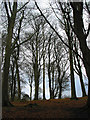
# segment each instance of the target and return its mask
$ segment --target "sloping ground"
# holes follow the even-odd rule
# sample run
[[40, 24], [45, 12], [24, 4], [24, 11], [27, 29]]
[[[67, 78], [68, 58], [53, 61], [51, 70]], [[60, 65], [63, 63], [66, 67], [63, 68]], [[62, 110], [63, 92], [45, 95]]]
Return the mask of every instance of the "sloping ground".
[[64, 99], [56, 99], [46, 100], [42, 100], [26, 102], [13, 102], [13, 105], [15, 105], [15, 107], [10, 107], [8, 108], [4, 107], [3, 110], [3, 115], [2, 113], [3, 118], [15, 118], [13, 119], [18, 118], [39, 118], [37, 119], [44, 118], [88, 118], [87, 110], [86, 110], [82, 108], [86, 105], [87, 99], [87, 97], [83, 97], [85, 98], [80, 98], [77, 100], [73, 100], [68, 98]]

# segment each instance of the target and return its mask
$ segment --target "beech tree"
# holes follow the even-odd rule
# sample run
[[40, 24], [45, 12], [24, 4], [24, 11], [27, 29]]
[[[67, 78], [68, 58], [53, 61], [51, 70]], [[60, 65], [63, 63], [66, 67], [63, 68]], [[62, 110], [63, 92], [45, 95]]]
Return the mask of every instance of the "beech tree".
[[[68, 12], [69, 12], [69, 16], [70, 15], [72, 11], [71, 12], [71, 8], [69, 4], [65, 3], [59, 3], [59, 5], [57, 9], [59, 10], [61, 17], [61, 19], [55, 14], [57, 18], [58, 18], [59, 23], [61, 24], [62, 28], [65, 32], [67, 37], [68, 37], [68, 44], [70, 48], [69, 49], [70, 62], [70, 66], [71, 78], [71, 94], [72, 98], [76, 98], [75, 86], [74, 73], [74, 62], [75, 64], [75, 68], [76, 66], [76, 62], [73, 56], [76, 56], [78, 60], [78, 62], [77, 60], [79, 69], [78, 71], [80, 73], [78, 75], [80, 76], [80, 80], [82, 91], [84, 96], [86, 96], [84, 84], [82, 78], [82, 74], [80, 64], [79, 58], [78, 54], [79, 54], [77, 49], [78, 49], [76, 46], [76, 42], [74, 42], [75, 40], [75, 36], [69, 22], [69, 18], [67, 14], [65, 13]], [[76, 55], [73, 51], [74, 49], [76, 53]], [[54, 12], [55, 13], [55, 12], [52, 6], [51, 6]], [[60, 6], [60, 10], [59, 8]], [[75, 49], [74, 48], [75, 46]]]
[[8, 24], [7, 29], [6, 43], [5, 50], [5, 58], [3, 68], [2, 83], [2, 89], [3, 87], [2, 92], [2, 102], [3, 100], [2, 104], [3, 106], [7, 106], [11, 105], [9, 101], [8, 90], [8, 81], [9, 73], [10, 63], [10, 59], [12, 52], [13, 34], [15, 23], [17, 12], [19, 12], [28, 2], [23, 5], [20, 9], [17, 9], [18, 4], [17, 1], [12, 3], [14, 4], [12, 6], [10, 2], [8, 2], [4, 1], [4, 5], [6, 12]]
[[10, 8], [11, 13], [11, 17], [9, 14], [9, 11], [7, 5], [7, 4], [5, 1], [4, 3], [7, 15], [8, 21], [8, 30], [7, 28], [8, 31], [7, 36], [6, 40], [7, 38], [6, 42], [5, 57], [4, 67], [3, 71], [3, 75], [2, 88], [3, 88], [2, 91], [2, 105], [4, 106], [8, 106], [9, 105], [8, 90], [8, 78], [9, 70], [10, 62], [11, 48], [12, 40], [13, 32], [15, 21], [17, 10], [17, 2], [15, 2], [13, 3], [13, 7], [12, 12]]
[[[90, 31], [90, 22], [88, 25], [88, 29], [86, 30], [84, 25], [83, 18], [83, 4], [85, 3], [81, 2], [73, 2], [71, 3], [70, 4], [73, 10], [73, 14], [74, 28], [71, 24], [71, 27], [73, 27], [73, 30], [77, 37], [79, 42], [81, 51], [82, 51], [83, 57], [83, 61], [86, 71], [88, 79], [88, 106], [90, 110], [90, 51], [87, 45], [87, 42], [86, 41]], [[89, 13], [90, 15], [90, 10]]]

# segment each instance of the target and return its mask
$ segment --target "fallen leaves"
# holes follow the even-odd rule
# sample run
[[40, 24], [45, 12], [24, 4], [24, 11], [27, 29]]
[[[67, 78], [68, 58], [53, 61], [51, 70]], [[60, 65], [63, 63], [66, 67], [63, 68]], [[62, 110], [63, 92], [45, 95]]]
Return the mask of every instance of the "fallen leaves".
[[41, 100], [25, 102], [12, 102], [12, 104], [16, 107], [12, 107], [6, 108], [8, 107], [3, 107], [3, 112], [2, 110], [3, 115], [2, 113], [3, 118], [73, 118], [77, 117], [77, 118], [81, 117], [85, 117], [85, 118], [87, 117], [87, 113], [85, 112], [79, 112], [81, 107], [82, 109], [84, 105], [85, 106], [87, 101], [87, 97], [83, 97], [85, 98], [80, 98], [77, 100], [72, 100], [68, 98], [69, 99], [57, 99], [45, 100]]

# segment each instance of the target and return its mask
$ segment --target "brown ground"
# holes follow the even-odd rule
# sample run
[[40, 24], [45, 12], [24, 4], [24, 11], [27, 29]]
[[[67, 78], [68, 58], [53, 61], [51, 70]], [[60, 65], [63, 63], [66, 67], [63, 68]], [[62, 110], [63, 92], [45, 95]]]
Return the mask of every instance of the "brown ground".
[[41, 118], [56, 118], [54, 119], [59, 118], [88, 118], [87, 110], [83, 108], [85, 107], [83, 106], [85, 106], [87, 101], [87, 97], [83, 97], [85, 98], [80, 98], [77, 100], [72, 100], [68, 98], [64, 99], [59, 99], [55, 100], [57, 99], [46, 100], [42, 100], [26, 102], [13, 102], [13, 105], [15, 105], [15, 107], [3, 107], [3, 115], [2, 113], [3, 118], [30, 118], [28, 119], [33, 118], [37, 118], [39, 120]]

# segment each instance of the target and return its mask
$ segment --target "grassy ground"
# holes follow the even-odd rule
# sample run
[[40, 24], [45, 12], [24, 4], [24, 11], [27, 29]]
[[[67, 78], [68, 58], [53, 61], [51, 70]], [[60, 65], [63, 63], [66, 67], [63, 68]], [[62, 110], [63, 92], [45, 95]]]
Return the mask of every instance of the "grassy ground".
[[87, 97], [82, 97], [84, 98], [78, 98], [78, 100], [68, 99], [70, 98], [63, 99], [59, 99], [43, 100], [36, 100], [28, 102], [13, 102], [11, 103], [15, 106], [13, 107], [3, 107], [2, 112], [3, 113], [2, 116], [4, 118], [29, 118], [27, 119], [34, 118], [40, 119], [45, 118], [56, 118], [54, 119], [59, 118], [88, 118], [87, 110], [83, 108], [85, 107], [83, 106], [85, 106], [87, 101]]

